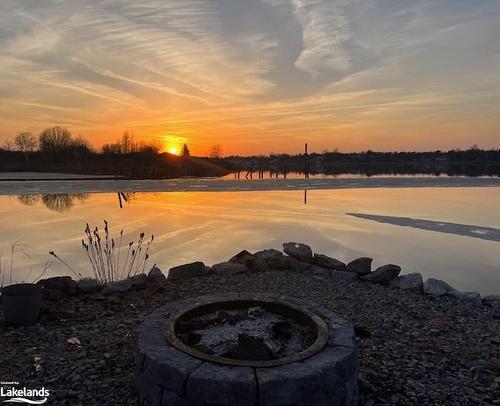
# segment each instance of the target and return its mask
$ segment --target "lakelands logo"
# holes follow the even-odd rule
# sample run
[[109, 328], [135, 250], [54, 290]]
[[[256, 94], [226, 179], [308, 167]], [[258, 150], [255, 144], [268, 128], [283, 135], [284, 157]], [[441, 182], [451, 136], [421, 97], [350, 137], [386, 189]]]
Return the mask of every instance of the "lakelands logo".
[[43, 387], [35, 389], [31, 389], [24, 387], [18, 388], [13, 385], [19, 385], [19, 382], [1, 382], [0, 391], [0, 399], [2, 399], [2, 403], [16, 403], [25, 404], [40, 405], [46, 403], [50, 394], [49, 390]]

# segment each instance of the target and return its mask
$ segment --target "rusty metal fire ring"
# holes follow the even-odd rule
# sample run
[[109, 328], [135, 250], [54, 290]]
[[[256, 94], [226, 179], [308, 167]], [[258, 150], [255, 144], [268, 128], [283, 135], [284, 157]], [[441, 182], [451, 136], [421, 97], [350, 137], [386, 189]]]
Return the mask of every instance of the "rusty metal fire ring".
[[[278, 300], [257, 299], [247, 297], [243, 297], [239, 299], [227, 300], [217, 300], [194, 304], [179, 311], [168, 320], [165, 326], [165, 336], [172, 345], [181, 351], [193, 356], [208, 361], [228, 365], [235, 366], [258, 367], [262, 368], [279, 366], [303, 360], [319, 352], [326, 344], [328, 340], [328, 326], [322, 319], [305, 308]], [[209, 354], [192, 347], [184, 343], [177, 337], [176, 330], [178, 323], [184, 319], [203, 315], [218, 310], [229, 310], [249, 308], [255, 306], [261, 306], [266, 310], [273, 313], [292, 318], [299, 323], [311, 327], [316, 337], [312, 345], [300, 352], [290, 356], [272, 360], [259, 361], [253, 360], [243, 360], [230, 358]]]

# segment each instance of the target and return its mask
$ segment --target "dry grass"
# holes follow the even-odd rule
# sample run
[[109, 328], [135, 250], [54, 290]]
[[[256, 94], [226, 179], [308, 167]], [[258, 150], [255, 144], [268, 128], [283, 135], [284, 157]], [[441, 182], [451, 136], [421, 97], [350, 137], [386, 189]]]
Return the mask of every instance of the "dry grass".
[[[149, 259], [149, 251], [154, 239], [153, 235], [146, 240], [145, 233], [140, 233], [137, 241], [130, 241], [124, 247], [123, 242], [124, 230], [122, 229], [117, 240], [110, 235], [108, 223], [105, 219], [103, 230], [96, 227], [92, 230], [88, 223], [84, 231], [85, 236], [81, 243], [85, 254], [91, 266], [95, 278], [103, 284], [107, 284], [113, 282], [129, 278], [140, 273], [144, 273]], [[77, 278], [81, 278], [81, 273], [77, 272], [67, 263], [52, 251], [49, 254], [53, 256], [74, 274]]]
[[[16, 271], [15, 266], [15, 259], [16, 255], [21, 255], [26, 257], [32, 259], [28, 252], [28, 246], [19, 242], [15, 242], [10, 245], [8, 256], [4, 256], [4, 251], [0, 249], [0, 288], [16, 283], [16, 279], [14, 274], [19, 275], [19, 271]], [[51, 265], [51, 261], [47, 261], [44, 265], [41, 272], [34, 278], [32, 278], [33, 274], [33, 268], [31, 267], [26, 275], [17, 282], [36, 283], [46, 272]]]

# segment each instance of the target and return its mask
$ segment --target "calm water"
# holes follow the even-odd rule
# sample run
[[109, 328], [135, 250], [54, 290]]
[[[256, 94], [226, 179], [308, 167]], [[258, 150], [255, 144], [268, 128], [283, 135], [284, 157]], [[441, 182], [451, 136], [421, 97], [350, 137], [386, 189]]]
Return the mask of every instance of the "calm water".
[[[480, 228], [500, 229], [500, 192], [498, 188], [418, 188], [382, 189], [308, 190], [306, 205], [304, 191], [139, 193], [128, 194], [120, 210], [117, 194], [52, 195], [38, 196], [0, 196], [0, 248], [4, 253], [4, 260], [9, 257], [9, 244], [16, 242], [23, 243], [25, 253], [17, 252], [14, 262], [15, 280], [24, 280], [29, 273], [34, 276], [49, 257], [48, 251], [53, 250], [83, 274], [91, 276], [80, 243], [85, 223], [101, 226], [103, 219], [107, 219], [115, 237], [124, 228], [126, 240], [136, 239], [140, 231], [155, 235], [155, 243], [151, 255], [151, 264], [156, 263], [165, 271], [172, 266], [197, 260], [210, 264], [226, 260], [242, 249], [253, 251], [265, 248], [281, 248], [281, 242], [293, 240], [310, 244], [314, 250], [347, 261], [360, 256], [372, 256], [376, 266], [386, 263], [399, 263], [405, 273], [420, 272], [426, 277], [443, 278], [460, 290], [477, 290], [484, 294], [500, 293], [500, 241], [483, 239], [488, 232]], [[440, 222], [474, 225], [471, 236], [458, 235], [379, 222], [364, 218], [350, 216], [345, 213], [356, 213], [422, 219]], [[62, 265], [53, 262], [46, 275], [69, 274]]]

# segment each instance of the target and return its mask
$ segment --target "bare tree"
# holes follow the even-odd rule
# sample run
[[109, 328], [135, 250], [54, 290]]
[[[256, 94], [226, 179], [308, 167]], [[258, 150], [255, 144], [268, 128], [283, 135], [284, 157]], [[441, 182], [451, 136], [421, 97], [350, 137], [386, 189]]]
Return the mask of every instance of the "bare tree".
[[189, 157], [190, 155], [190, 151], [188, 145], [185, 143], [184, 142], [182, 149], [182, 154], [181, 152], [182, 157]]
[[102, 146], [102, 153], [105, 154], [112, 154], [119, 155], [121, 152], [121, 144], [119, 143], [109, 143]]
[[121, 142], [121, 152], [124, 154], [128, 154], [134, 152], [136, 152], [137, 148], [137, 146], [134, 141], [134, 137], [133, 133], [132, 133], [127, 130], [123, 134]]
[[34, 135], [30, 132], [20, 132], [15, 138], [14, 142], [18, 149], [18, 150], [23, 152], [26, 154], [33, 152], [36, 148], [37, 144], [37, 141]]
[[1, 149], [8, 151], [12, 151], [13, 149], [13, 143], [10, 139], [6, 139]]
[[39, 147], [40, 151], [47, 153], [58, 153], [64, 151], [68, 149], [72, 142], [72, 137], [70, 132], [65, 128], [60, 127], [56, 126], [45, 130], [40, 134], [39, 139]]
[[135, 144], [135, 148], [137, 152], [145, 153], [153, 155], [158, 155], [161, 149], [161, 145], [158, 141], [154, 140], [151, 141], [147, 142], [141, 142], [137, 145], [138, 144]]
[[220, 144], [216, 144], [212, 146], [211, 147], [208, 154], [208, 156], [211, 158], [221, 158], [223, 153], [222, 148]]

